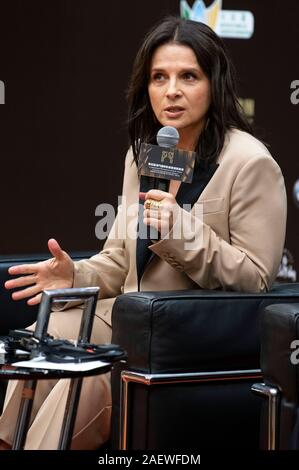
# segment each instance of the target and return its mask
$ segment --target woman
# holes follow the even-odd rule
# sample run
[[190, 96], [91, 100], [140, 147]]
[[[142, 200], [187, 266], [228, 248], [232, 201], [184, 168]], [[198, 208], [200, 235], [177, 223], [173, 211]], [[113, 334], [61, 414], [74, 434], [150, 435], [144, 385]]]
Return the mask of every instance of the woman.
[[[140, 290], [164, 290], [201, 288], [259, 292], [269, 289], [277, 273], [284, 243], [286, 216], [286, 200], [284, 182], [279, 168], [263, 144], [251, 136], [251, 128], [242, 115], [237, 99], [232, 67], [222, 42], [210, 28], [202, 24], [170, 17], [164, 20], [147, 35], [137, 55], [128, 91], [130, 148], [126, 159], [123, 190], [128, 208], [145, 195], [143, 218], [139, 219], [139, 230], [143, 225], [155, 228], [161, 235], [156, 242], [146, 239], [119, 235], [119, 227], [137, 227], [138, 211], [120, 211], [102, 252], [90, 259], [74, 263], [54, 239], [49, 240], [48, 245], [53, 258], [37, 264], [11, 267], [9, 273], [20, 277], [6, 282], [6, 288], [25, 287], [11, 295], [14, 300], [29, 297], [28, 304], [33, 305], [40, 301], [40, 292], [44, 289], [93, 286], [101, 286], [92, 340], [98, 343], [111, 341], [111, 311], [115, 296], [125, 292]], [[168, 193], [153, 188], [152, 179], [145, 177], [138, 178], [136, 162], [142, 142], [154, 143], [157, 131], [166, 124], [177, 128], [180, 135], [179, 148], [196, 151], [198, 156], [192, 184], [171, 181]], [[80, 401], [72, 446], [76, 449], [95, 449], [109, 437], [110, 400], [109, 376], [85, 379]], [[67, 391], [67, 381], [51, 382], [40, 381], [26, 445], [26, 449], [56, 449]], [[21, 386], [12, 383], [7, 393], [5, 407], [0, 423], [0, 437], [6, 445], [11, 444]], [[75, 308], [52, 314], [49, 329], [52, 335], [73, 339], [79, 326], [81, 311]], [[188, 211], [181, 207], [187, 203], [193, 208]], [[198, 207], [202, 208], [202, 218], [197, 215]]]

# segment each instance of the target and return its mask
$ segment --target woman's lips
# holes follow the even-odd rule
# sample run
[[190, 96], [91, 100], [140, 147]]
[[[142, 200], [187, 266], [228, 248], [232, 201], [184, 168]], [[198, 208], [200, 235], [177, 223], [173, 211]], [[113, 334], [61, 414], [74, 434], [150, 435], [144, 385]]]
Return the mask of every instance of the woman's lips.
[[164, 111], [167, 117], [174, 118], [180, 117], [184, 112], [185, 111], [184, 108], [183, 108], [179, 106], [170, 106], [172, 107], [165, 108], [165, 110]]

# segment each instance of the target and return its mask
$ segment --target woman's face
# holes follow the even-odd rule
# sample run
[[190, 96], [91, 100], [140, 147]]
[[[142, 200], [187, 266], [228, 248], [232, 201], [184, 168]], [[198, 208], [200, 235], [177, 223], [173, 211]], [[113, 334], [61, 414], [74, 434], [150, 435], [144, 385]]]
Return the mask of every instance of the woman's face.
[[149, 97], [154, 114], [162, 126], [172, 126], [178, 129], [180, 136], [180, 147], [186, 149], [190, 146], [194, 148], [197, 143], [198, 137], [205, 125], [211, 100], [210, 82], [202, 70], [192, 49], [187, 46], [171, 43], [158, 47], [154, 53], [152, 59], [150, 73], [150, 78], [148, 86]]

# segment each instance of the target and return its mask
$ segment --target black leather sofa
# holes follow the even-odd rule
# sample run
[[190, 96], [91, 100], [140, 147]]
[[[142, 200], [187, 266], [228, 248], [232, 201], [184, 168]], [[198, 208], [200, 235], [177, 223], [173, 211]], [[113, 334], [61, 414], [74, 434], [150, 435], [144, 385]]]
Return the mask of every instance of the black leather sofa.
[[[124, 294], [118, 297], [113, 310], [113, 342], [121, 344], [128, 354], [128, 363], [112, 370], [113, 400], [113, 447], [125, 449], [187, 449], [222, 448], [259, 449], [261, 399], [251, 392], [252, 383], [261, 381], [259, 320], [261, 313], [266, 305], [284, 302], [294, 302], [299, 296], [299, 284], [279, 284], [268, 293], [255, 295], [230, 292], [210, 291], [152, 292]], [[120, 399], [120, 385], [122, 383], [122, 398]]]

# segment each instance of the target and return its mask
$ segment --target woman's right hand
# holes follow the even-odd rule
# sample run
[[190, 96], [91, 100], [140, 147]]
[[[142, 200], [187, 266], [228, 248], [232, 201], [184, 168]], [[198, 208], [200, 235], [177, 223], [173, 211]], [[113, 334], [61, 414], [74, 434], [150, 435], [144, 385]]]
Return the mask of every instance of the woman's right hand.
[[69, 288], [73, 286], [74, 263], [67, 253], [63, 251], [55, 239], [49, 239], [48, 246], [50, 252], [53, 256], [53, 258], [33, 264], [18, 265], [10, 267], [8, 271], [10, 275], [21, 275], [21, 276], [5, 282], [5, 289], [11, 289], [29, 286], [29, 287], [17, 291], [12, 294], [13, 300], [20, 300], [28, 297], [27, 305], [35, 305], [41, 302], [41, 292], [45, 289], [54, 289]]

